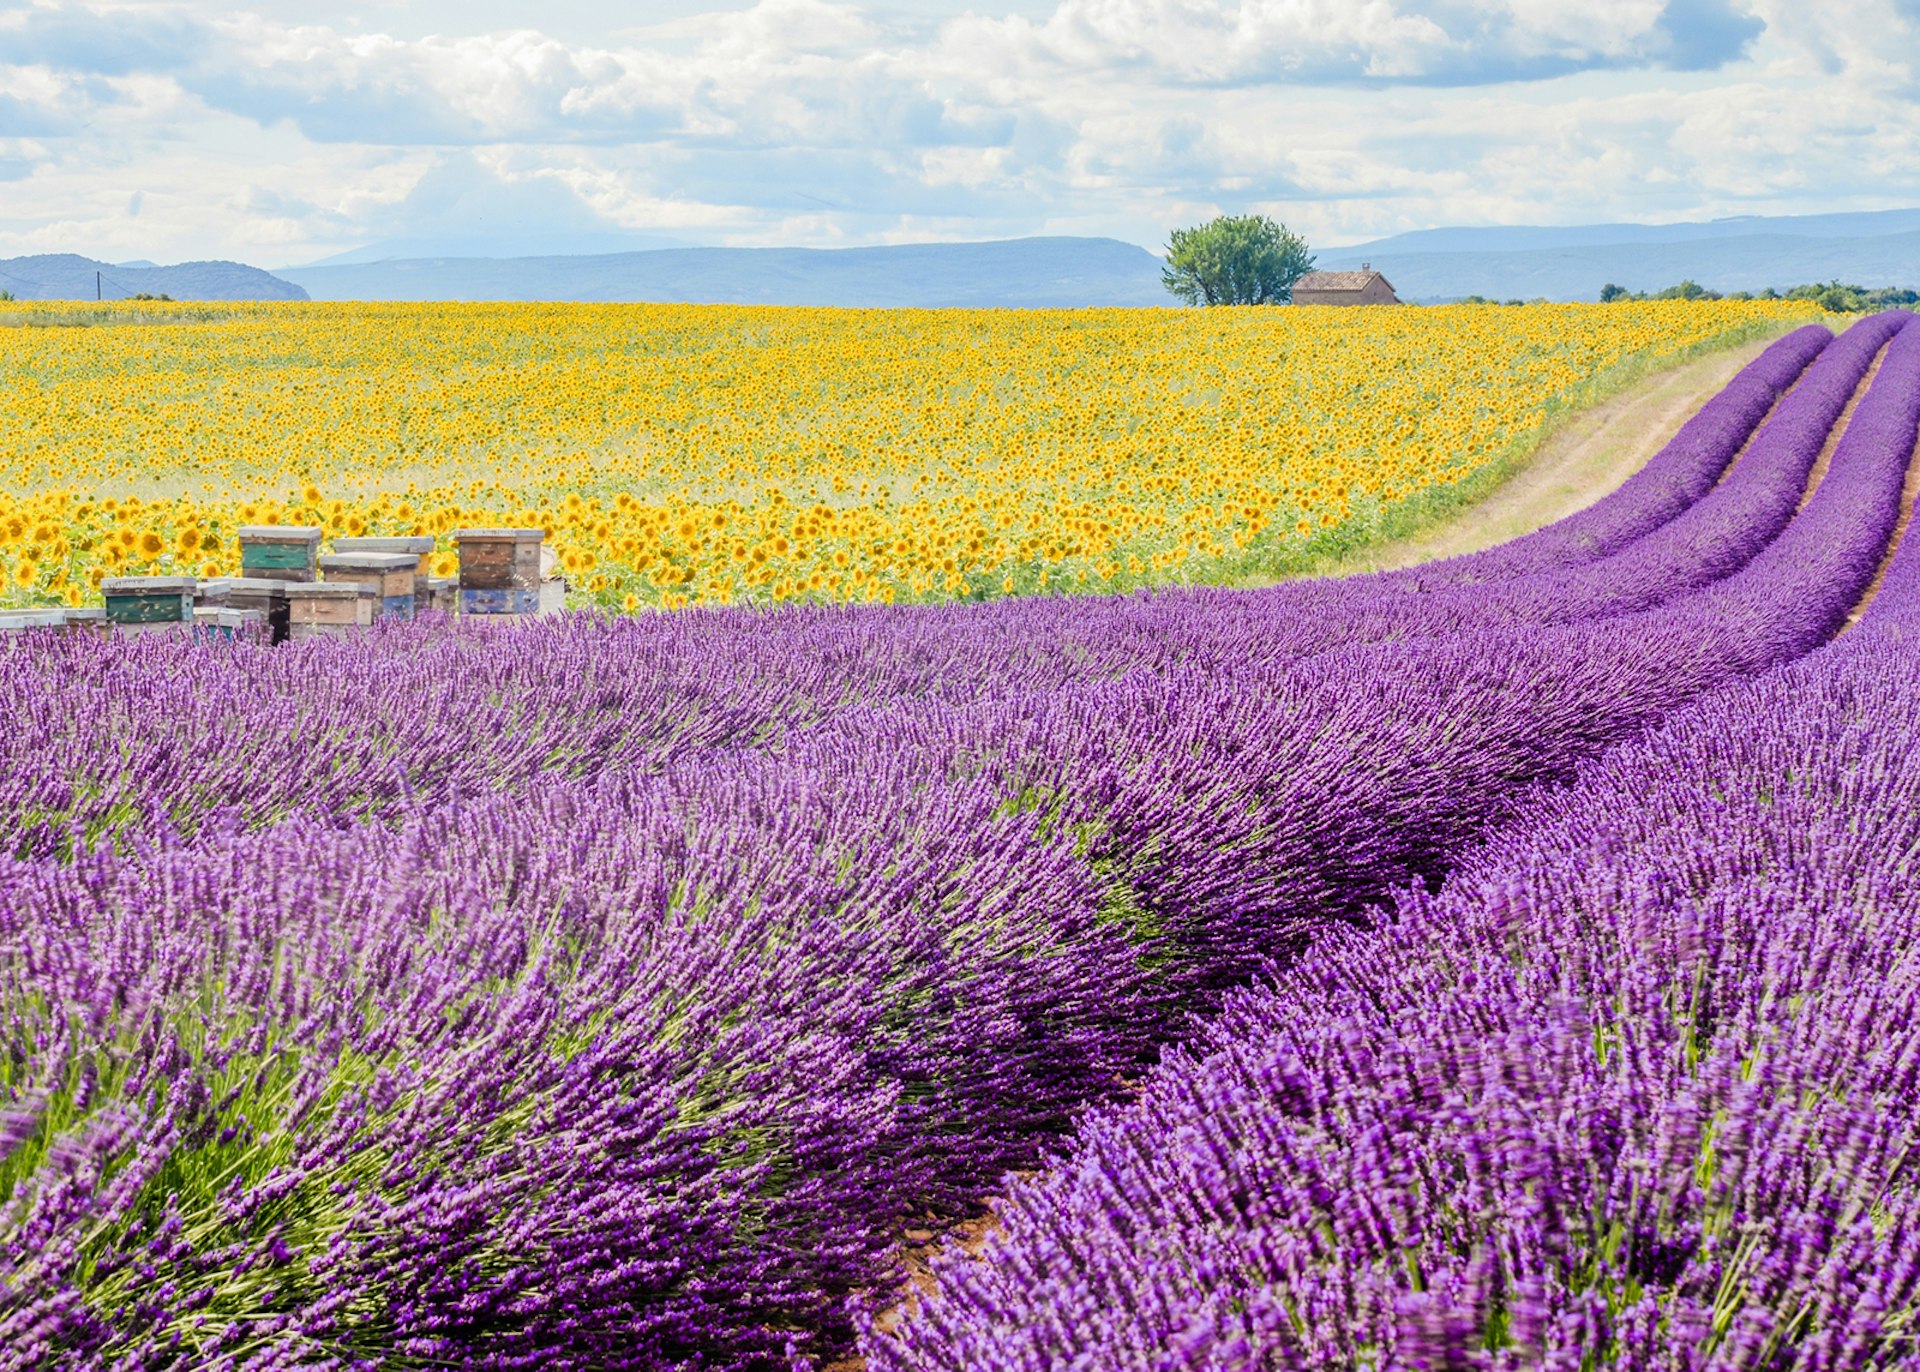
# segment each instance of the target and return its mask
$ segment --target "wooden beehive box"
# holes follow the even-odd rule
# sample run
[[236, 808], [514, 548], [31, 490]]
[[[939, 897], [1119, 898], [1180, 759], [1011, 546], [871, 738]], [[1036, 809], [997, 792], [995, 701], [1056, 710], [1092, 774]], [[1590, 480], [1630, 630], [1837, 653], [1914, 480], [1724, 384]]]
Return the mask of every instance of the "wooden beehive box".
[[267, 620], [265, 612], [255, 609], [238, 609], [214, 606], [200, 606], [195, 609], [193, 619], [196, 632], [213, 638], [228, 639], [265, 634]]
[[452, 534], [459, 557], [459, 582], [461, 590], [523, 590], [537, 593], [541, 577], [541, 544], [545, 534], [539, 529], [501, 529], [460, 529]]
[[64, 613], [64, 627], [68, 633], [87, 633], [103, 637], [112, 633], [113, 625], [106, 609], [98, 607], [69, 608]]
[[137, 576], [104, 579], [101, 584], [109, 619], [122, 630], [141, 631], [191, 622], [194, 601], [195, 579], [191, 577]]
[[287, 596], [289, 582], [267, 578], [220, 578], [201, 583], [202, 592], [209, 598], [201, 600], [203, 605], [216, 604], [235, 609], [260, 611], [265, 618], [268, 640], [275, 643], [287, 641], [290, 626], [289, 603]]
[[8, 637], [36, 630], [50, 629], [57, 630], [66, 628], [68, 611], [61, 609], [31, 609], [25, 610], [0, 611], [0, 637]]
[[289, 638], [294, 641], [320, 636], [342, 633], [372, 624], [376, 596], [370, 587], [350, 582], [321, 582], [289, 586], [287, 592], [289, 615]]
[[315, 578], [315, 562], [323, 531], [317, 526], [243, 526], [237, 531], [241, 547], [243, 572], [247, 577], [272, 579], [291, 582], [312, 582]]
[[539, 591], [535, 589], [505, 588], [472, 588], [462, 586], [459, 590], [458, 613], [482, 615], [533, 615], [539, 611]]
[[375, 598], [375, 617], [412, 618], [415, 608], [415, 596], [420, 558], [412, 552], [382, 552], [351, 551], [326, 554], [317, 560], [326, 583], [351, 583], [371, 588]]
[[428, 609], [431, 556], [434, 550], [434, 540], [430, 535], [412, 536], [372, 536], [335, 538], [332, 545], [334, 554], [365, 553], [407, 553], [417, 558], [416, 582], [413, 591], [416, 609]]
[[429, 581], [429, 599], [428, 603], [433, 610], [449, 614], [456, 612], [458, 605], [459, 582], [457, 577], [432, 577]]

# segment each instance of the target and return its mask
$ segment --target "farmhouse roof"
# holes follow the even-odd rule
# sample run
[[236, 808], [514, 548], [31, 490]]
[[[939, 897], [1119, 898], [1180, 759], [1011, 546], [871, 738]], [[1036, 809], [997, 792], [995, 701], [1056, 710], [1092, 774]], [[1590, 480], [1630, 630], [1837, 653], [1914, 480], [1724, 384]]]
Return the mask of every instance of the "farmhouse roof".
[[1310, 272], [1297, 279], [1294, 290], [1323, 291], [1362, 291], [1373, 280], [1377, 278], [1384, 280], [1381, 273], [1371, 270], [1355, 271], [1320, 271]]

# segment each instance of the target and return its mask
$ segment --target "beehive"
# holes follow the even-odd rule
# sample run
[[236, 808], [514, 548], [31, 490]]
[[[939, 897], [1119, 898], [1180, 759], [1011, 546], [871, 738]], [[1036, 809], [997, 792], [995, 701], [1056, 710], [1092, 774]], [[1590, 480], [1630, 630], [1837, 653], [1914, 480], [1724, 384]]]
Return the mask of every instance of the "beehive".
[[461, 587], [459, 591], [458, 611], [463, 614], [490, 615], [534, 615], [539, 610], [539, 592], [534, 589], [502, 589]]
[[372, 536], [335, 538], [332, 545], [334, 554], [385, 553], [407, 553], [417, 558], [416, 580], [413, 590], [416, 610], [427, 609], [429, 605], [430, 564], [435, 540], [430, 536], [415, 536]]
[[195, 581], [192, 577], [136, 576], [104, 579], [101, 584], [108, 617], [120, 632], [149, 632], [192, 621]]
[[98, 607], [69, 608], [64, 611], [64, 627], [70, 633], [88, 633], [103, 637], [112, 633], [113, 625], [106, 609]]
[[228, 608], [260, 611], [264, 617], [269, 641], [276, 643], [288, 640], [290, 626], [288, 592], [289, 582], [267, 578], [219, 578], [200, 583], [201, 605], [222, 605]]
[[459, 586], [457, 577], [432, 577], [429, 582], [429, 605], [433, 610], [449, 614], [457, 611]]
[[63, 629], [66, 625], [68, 611], [60, 609], [33, 609], [0, 612], [0, 636], [11, 636], [41, 629]]
[[412, 552], [349, 551], [326, 554], [317, 560], [326, 583], [361, 585], [370, 588], [375, 595], [375, 618], [411, 618], [415, 610], [415, 597], [421, 559]]
[[193, 620], [195, 632], [212, 638], [226, 639], [265, 634], [267, 619], [265, 612], [255, 609], [238, 609], [214, 606], [201, 606], [194, 609]]
[[510, 529], [460, 529], [452, 534], [459, 557], [459, 582], [462, 589], [514, 589], [537, 590], [540, 579], [540, 555], [544, 533], [537, 529]]
[[322, 582], [288, 586], [287, 591], [289, 618], [289, 639], [299, 641], [318, 636], [338, 634], [372, 624], [376, 596], [370, 587], [350, 582]]
[[273, 579], [290, 582], [312, 582], [315, 578], [315, 561], [323, 530], [316, 526], [256, 526], [241, 526], [237, 532], [241, 547], [243, 573], [248, 577]]

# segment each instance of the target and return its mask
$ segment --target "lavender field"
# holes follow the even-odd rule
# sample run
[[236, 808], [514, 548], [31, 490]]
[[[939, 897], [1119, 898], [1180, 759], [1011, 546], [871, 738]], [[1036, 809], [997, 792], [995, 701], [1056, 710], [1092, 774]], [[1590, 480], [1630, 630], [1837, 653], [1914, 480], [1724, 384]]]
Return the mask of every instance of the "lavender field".
[[[1899, 540], [1920, 420], [1920, 328], [1895, 313], [1777, 341], [1624, 487], [1579, 516], [1485, 553], [1341, 582], [942, 606], [704, 611], [499, 628], [436, 617], [298, 645], [26, 635], [0, 650], [0, 1366], [1048, 1369], [1920, 1366], [1920, 1223], [1915, 1191], [1920, 1005], [1909, 936], [1920, 923], [1920, 542]], [[902, 1251], [980, 1214], [991, 1197], [1002, 1227], [976, 1254], [954, 1246], [910, 1292]]]

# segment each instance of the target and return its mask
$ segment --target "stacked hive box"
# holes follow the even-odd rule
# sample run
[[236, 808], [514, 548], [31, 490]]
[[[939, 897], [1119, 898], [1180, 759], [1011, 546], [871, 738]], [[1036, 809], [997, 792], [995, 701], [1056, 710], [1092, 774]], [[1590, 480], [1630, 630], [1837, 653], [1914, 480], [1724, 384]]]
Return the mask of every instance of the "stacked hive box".
[[333, 554], [409, 554], [417, 559], [413, 591], [415, 611], [430, 608], [431, 557], [435, 543], [431, 536], [415, 536], [371, 536], [336, 538], [333, 543]]
[[539, 611], [541, 529], [466, 529], [452, 534], [459, 554], [459, 611], [464, 614], [532, 614]]
[[208, 637], [226, 639], [259, 635], [266, 630], [266, 614], [261, 610], [202, 605], [196, 607], [193, 613], [193, 623], [197, 632]]
[[375, 618], [411, 618], [415, 610], [415, 595], [421, 558], [413, 552], [349, 551], [324, 555], [317, 559], [326, 584], [352, 584], [367, 588], [372, 593]]
[[317, 550], [323, 531], [316, 526], [242, 526], [237, 533], [241, 544], [243, 573], [246, 577], [305, 583], [314, 581]]
[[105, 579], [101, 584], [106, 603], [106, 611], [118, 634], [163, 631], [171, 627], [192, 622], [196, 580], [191, 577], [137, 576]]
[[259, 611], [263, 617], [269, 641], [276, 643], [288, 641], [290, 624], [287, 581], [262, 577], [217, 578], [201, 583], [198, 592], [200, 606]]
[[0, 638], [41, 629], [61, 629], [66, 627], [68, 612], [58, 609], [0, 611]]
[[427, 604], [435, 611], [450, 614], [455, 613], [458, 608], [459, 582], [458, 577], [431, 577], [429, 581]]
[[349, 629], [371, 625], [377, 596], [371, 588], [358, 583], [333, 581], [288, 586], [286, 592], [289, 614], [289, 638], [293, 641], [344, 633]]

